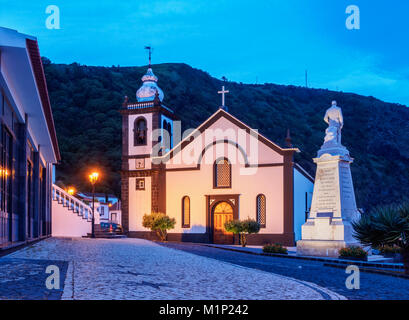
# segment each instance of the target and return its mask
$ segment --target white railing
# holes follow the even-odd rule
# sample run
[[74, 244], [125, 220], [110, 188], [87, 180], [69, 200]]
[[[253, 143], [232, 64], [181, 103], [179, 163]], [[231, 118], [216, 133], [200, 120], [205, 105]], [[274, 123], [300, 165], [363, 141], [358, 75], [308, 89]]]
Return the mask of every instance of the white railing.
[[[129, 103], [126, 107], [128, 110], [141, 109], [148, 107], [154, 107], [155, 105], [156, 104], [152, 101], [147, 101], [149, 102], [141, 102], [130, 104]], [[172, 110], [166, 106], [162, 104], [161, 105], [161, 106], [170, 112], [173, 113], [173, 110]]]
[[82, 217], [88, 221], [91, 221], [92, 215], [92, 208], [88, 205], [81, 201], [75, 197], [69, 194], [64, 190], [57, 186], [53, 184], [52, 187], [52, 196], [54, 201], [56, 201], [65, 207]]
[[154, 102], [139, 102], [141, 103], [129, 104], [127, 105], [127, 109], [139, 109], [147, 107], [152, 107], [154, 106]]

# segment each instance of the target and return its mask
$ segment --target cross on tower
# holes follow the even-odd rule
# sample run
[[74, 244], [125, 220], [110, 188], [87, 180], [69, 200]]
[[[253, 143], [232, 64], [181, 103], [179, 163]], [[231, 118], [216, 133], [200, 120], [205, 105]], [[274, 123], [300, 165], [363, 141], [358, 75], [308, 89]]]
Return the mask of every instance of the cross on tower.
[[224, 109], [225, 105], [225, 94], [230, 92], [227, 90], [225, 90], [225, 86], [222, 86], [222, 90], [217, 92], [219, 93], [217, 94], [222, 94], [222, 106]]
[[148, 50], [149, 54], [149, 67], [151, 67], [151, 59], [152, 49], [154, 49], [150, 46], [145, 46], [145, 49]]

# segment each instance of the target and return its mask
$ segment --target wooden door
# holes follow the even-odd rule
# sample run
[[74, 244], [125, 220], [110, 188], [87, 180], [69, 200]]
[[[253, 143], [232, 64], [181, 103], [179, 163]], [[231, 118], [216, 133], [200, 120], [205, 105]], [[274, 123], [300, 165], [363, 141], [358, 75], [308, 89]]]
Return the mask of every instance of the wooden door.
[[221, 202], [215, 206], [213, 213], [214, 220], [213, 223], [213, 242], [219, 244], [233, 244], [233, 234], [225, 230], [224, 224], [229, 221], [233, 220], [233, 209], [229, 203], [225, 202]]

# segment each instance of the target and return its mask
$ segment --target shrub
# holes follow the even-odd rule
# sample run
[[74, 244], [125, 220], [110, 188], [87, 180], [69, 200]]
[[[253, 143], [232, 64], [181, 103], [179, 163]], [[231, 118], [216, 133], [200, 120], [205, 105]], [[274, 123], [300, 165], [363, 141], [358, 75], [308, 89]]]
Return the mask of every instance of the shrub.
[[226, 230], [226, 231], [231, 232], [235, 234], [239, 234], [240, 238], [240, 243], [244, 248], [247, 244], [247, 234], [249, 234], [258, 233], [260, 229], [260, 224], [256, 221], [252, 219], [248, 218], [248, 219], [242, 221], [238, 220], [235, 220], [227, 221], [224, 226]]
[[143, 221], [142, 223], [144, 227], [156, 232], [161, 241], [166, 241], [167, 237], [167, 230], [173, 229], [176, 223], [175, 219], [168, 216], [163, 213], [158, 212], [154, 212], [150, 214], [145, 214], [143, 217]]
[[229, 220], [231, 221], [227, 221], [224, 226], [226, 230], [226, 231], [231, 232], [235, 234], [239, 234], [241, 233], [243, 228], [242, 229], [242, 224], [240, 220]]
[[263, 252], [268, 253], [275, 253], [284, 254], [288, 254], [288, 250], [280, 244], [267, 244], [263, 246]]
[[394, 246], [393, 246], [386, 245], [379, 248], [378, 249], [382, 255], [392, 255], [396, 254], [401, 253], [402, 249], [400, 247]]
[[348, 246], [350, 247], [343, 248], [339, 250], [339, 253], [340, 257], [348, 258], [349, 257], [356, 258], [360, 258], [364, 259], [367, 258], [368, 253], [360, 247], [358, 246]]

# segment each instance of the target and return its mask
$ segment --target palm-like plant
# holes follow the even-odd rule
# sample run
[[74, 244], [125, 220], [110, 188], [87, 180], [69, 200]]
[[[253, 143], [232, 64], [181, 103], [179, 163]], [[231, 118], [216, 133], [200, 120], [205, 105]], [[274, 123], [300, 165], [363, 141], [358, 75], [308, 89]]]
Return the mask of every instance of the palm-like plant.
[[354, 230], [354, 237], [365, 245], [369, 245], [373, 247], [377, 247], [387, 245], [395, 245], [401, 248], [405, 270], [405, 274], [409, 274], [409, 202], [406, 202], [399, 205], [392, 205], [375, 208], [370, 214], [361, 216], [360, 220], [352, 223]]

